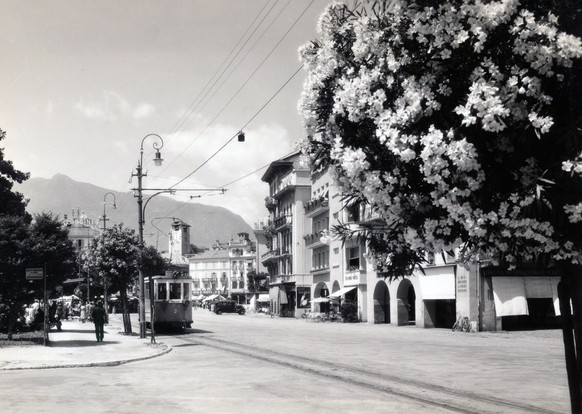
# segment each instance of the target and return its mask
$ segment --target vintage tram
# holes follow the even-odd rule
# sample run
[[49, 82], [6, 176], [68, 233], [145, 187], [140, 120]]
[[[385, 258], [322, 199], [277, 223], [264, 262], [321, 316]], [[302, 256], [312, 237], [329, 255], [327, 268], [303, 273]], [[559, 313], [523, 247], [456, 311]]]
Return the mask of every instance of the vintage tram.
[[145, 314], [146, 326], [150, 329], [153, 312], [154, 328], [155, 330], [166, 328], [185, 330], [184, 329], [192, 325], [192, 306], [191, 293], [192, 279], [189, 275], [179, 272], [166, 272], [166, 275], [154, 276], [151, 279], [151, 283], [146, 283], [145, 300]]

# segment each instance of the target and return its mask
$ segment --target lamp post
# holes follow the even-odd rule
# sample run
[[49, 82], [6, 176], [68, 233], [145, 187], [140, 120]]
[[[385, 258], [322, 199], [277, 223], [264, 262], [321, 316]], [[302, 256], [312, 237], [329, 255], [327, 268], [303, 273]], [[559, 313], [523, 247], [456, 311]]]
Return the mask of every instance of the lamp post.
[[[102, 219], [103, 223], [103, 233], [106, 229], [107, 216], [106, 215], [107, 196], [110, 195], [113, 197], [113, 208], [116, 209], [116, 198], [115, 194], [111, 192], [107, 192], [104, 196], [103, 201], [103, 215]], [[104, 301], [104, 307], [107, 314], [108, 312], [108, 285], [109, 279], [105, 276], [103, 277]]]
[[[138, 181], [137, 195], [133, 194], [137, 198], [138, 210], [138, 231], [140, 247], [143, 247], [143, 227], [144, 223], [143, 210], [142, 181], [143, 177], [148, 175], [143, 173], [143, 147], [145, 140], [149, 137], [154, 137], [153, 147], [156, 151], [154, 161], [156, 166], [161, 166], [163, 160], [161, 157], [160, 149], [162, 148], [164, 143], [162, 138], [156, 134], [148, 134], [142, 139], [140, 149], [140, 158], [135, 173], [132, 173], [132, 177], [137, 177]], [[144, 275], [141, 267], [139, 270], [139, 314], [140, 338], [146, 338], [145, 306], [145, 292]]]

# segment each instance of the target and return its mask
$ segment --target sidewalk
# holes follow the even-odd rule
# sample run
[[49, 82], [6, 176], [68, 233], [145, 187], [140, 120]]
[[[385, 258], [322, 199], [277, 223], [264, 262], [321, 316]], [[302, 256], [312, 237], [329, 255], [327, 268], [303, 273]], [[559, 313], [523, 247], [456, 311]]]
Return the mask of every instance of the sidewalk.
[[94, 324], [89, 322], [83, 323], [77, 320], [63, 321], [62, 331], [58, 332], [55, 327], [49, 332], [50, 346], [35, 345], [18, 347], [19, 346], [0, 348], [0, 370], [40, 369], [105, 366], [112, 366], [157, 357], [169, 352], [173, 349], [166, 344], [150, 344], [149, 336], [143, 339], [139, 338], [139, 328], [136, 336], [135, 329], [133, 335], [123, 335], [121, 315], [110, 315], [110, 324], [105, 326], [105, 334], [103, 342], [97, 343], [94, 331]]

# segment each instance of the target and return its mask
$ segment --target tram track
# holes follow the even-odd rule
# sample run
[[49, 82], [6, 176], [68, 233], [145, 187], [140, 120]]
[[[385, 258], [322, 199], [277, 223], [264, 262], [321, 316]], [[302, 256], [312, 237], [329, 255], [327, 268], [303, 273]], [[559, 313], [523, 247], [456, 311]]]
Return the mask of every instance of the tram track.
[[181, 341], [192, 344], [202, 345], [250, 357], [340, 381], [381, 392], [406, 398], [424, 404], [438, 407], [461, 413], [526, 413], [559, 414], [559, 412], [538, 407], [528, 404], [515, 402], [495, 397], [458, 389], [452, 389], [423, 381], [375, 371], [336, 362], [324, 361], [319, 359], [279, 352], [264, 348], [259, 348], [207, 336], [199, 336], [195, 338], [180, 337]]

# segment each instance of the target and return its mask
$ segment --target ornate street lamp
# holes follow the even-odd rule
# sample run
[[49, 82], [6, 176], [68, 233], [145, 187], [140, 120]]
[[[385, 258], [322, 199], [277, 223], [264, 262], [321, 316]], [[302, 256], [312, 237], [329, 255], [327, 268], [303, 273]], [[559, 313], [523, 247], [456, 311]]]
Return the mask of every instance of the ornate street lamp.
[[[116, 209], [116, 198], [115, 194], [111, 192], [107, 192], [104, 196], [103, 201], [103, 214], [102, 218], [103, 226], [103, 233], [106, 229], [107, 218], [106, 211], [107, 200], [107, 196], [110, 195], [113, 197], [113, 209]], [[109, 281], [107, 276], [103, 276], [104, 302], [104, 307], [107, 314], [108, 312], [108, 285]]]
[[[133, 194], [137, 198], [138, 208], [138, 231], [140, 247], [143, 247], [143, 238], [144, 212], [142, 190], [142, 178], [148, 175], [143, 173], [143, 149], [144, 141], [149, 137], [154, 137], [153, 147], [156, 151], [154, 161], [156, 166], [161, 166], [163, 161], [160, 150], [164, 144], [163, 140], [158, 134], [148, 134], [142, 139], [140, 149], [140, 159], [136, 168], [136, 172], [132, 173], [132, 177], [137, 177], [138, 181], [137, 194]], [[141, 267], [139, 270], [139, 314], [140, 338], [146, 338], [145, 306], [145, 291], [144, 276]]]

